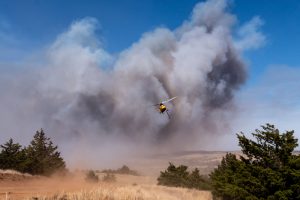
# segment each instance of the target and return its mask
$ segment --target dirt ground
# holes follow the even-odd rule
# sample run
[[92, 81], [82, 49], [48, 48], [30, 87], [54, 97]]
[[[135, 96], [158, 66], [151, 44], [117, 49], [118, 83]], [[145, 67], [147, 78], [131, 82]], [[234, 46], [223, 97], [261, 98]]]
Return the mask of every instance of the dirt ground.
[[83, 182], [83, 180], [78, 177], [71, 178], [65, 179], [61, 179], [57, 177], [56, 178], [36, 177], [18, 177], [18, 175], [11, 175], [10, 179], [7, 175], [5, 179], [0, 179], [0, 199], [6, 199], [7, 195], [11, 200], [18, 199], [23, 199], [27, 197], [32, 197], [38, 194], [47, 195], [53, 194], [59, 192], [65, 191], [69, 192], [76, 191], [84, 189], [88, 189], [92, 187], [91, 185]]
[[[0, 200], [5, 199], [7, 195], [11, 199], [23, 199], [26, 197], [30, 197], [48, 195], [65, 192], [74, 192], [88, 190], [93, 189], [99, 187], [101, 182], [98, 184], [90, 183], [85, 181], [85, 177], [83, 173], [74, 173], [72, 176], [64, 178], [56, 177], [46, 178], [48, 177], [32, 176], [25, 176], [21, 174], [9, 173], [4, 174], [0, 174]], [[122, 186], [136, 184], [144, 184], [153, 185], [157, 183], [154, 177], [143, 176], [121, 175], [116, 175], [117, 181], [115, 184], [117, 186]], [[104, 174], [98, 172], [98, 176], [101, 181]]]

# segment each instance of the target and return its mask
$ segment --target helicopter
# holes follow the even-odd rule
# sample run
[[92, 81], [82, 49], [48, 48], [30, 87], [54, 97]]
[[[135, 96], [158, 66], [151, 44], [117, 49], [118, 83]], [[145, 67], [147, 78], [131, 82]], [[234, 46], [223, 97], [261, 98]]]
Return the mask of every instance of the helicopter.
[[164, 104], [171, 101], [177, 98], [176, 96], [174, 97], [169, 99], [161, 102], [157, 104], [153, 105], [156, 106], [158, 106], [158, 110], [160, 114], [164, 114], [162, 113], [166, 112], [170, 120], [171, 118], [169, 113], [168, 111], [170, 110], [168, 110], [166, 105]]

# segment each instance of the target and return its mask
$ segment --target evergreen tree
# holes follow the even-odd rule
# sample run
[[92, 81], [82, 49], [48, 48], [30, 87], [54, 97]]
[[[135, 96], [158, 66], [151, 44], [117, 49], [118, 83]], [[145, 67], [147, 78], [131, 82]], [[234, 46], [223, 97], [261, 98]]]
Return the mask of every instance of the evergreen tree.
[[169, 164], [168, 168], [164, 172], [160, 172], [160, 175], [157, 180], [158, 180], [158, 185], [162, 185], [176, 187], [180, 187], [193, 188], [201, 190], [207, 190], [211, 189], [210, 186], [208, 179], [201, 175], [200, 176], [200, 172], [198, 168], [195, 168], [191, 173], [187, 171], [188, 167], [184, 165], [181, 165], [177, 167], [174, 164], [170, 163]]
[[47, 138], [42, 128], [41, 130], [36, 132], [33, 139], [27, 149], [27, 154], [29, 161], [29, 167], [28, 172], [32, 174], [36, 174], [45, 175], [47, 176], [52, 174], [56, 171], [61, 170], [65, 170], [65, 163], [59, 152], [57, 150], [58, 147], [53, 145], [53, 142], [49, 139], [51, 138]]
[[278, 199], [287, 200], [300, 199], [300, 156], [291, 154], [298, 145], [296, 140], [293, 135], [294, 131], [287, 131], [281, 135], [274, 125], [266, 124], [266, 126], [262, 126], [262, 130], [257, 130], [252, 134], [256, 141], [248, 139], [243, 133], [237, 135], [242, 151], [244, 155], [237, 159], [235, 155], [231, 154], [227, 154], [222, 160], [221, 164], [211, 173], [212, 185], [214, 189], [213, 194], [225, 200], [230, 199], [242, 200], [243, 199], [266, 199], [273, 200]]
[[158, 185], [162, 185], [178, 187], [187, 187], [188, 183], [188, 179], [189, 173], [187, 170], [188, 167], [183, 165], [181, 165], [177, 167], [174, 164], [170, 163], [169, 164], [168, 168], [164, 172], [160, 172], [160, 177], [158, 177]]
[[22, 147], [20, 144], [12, 142], [14, 141], [10, 137], [9, 141], [2, 145], [1, 145], [0, 162], [0, 168], [3, 169], [13, 169], [18, 171], [23, 172], [26, 170], [26, 158], [25, 149], [22, 149]]
[[210, 184], [208, 178], [203, 177], [205, 176], [200, 175], [200, 172], [198, 168], [195, 168], [188, 176], [188, 182], [187, 180], [188, 185], [186, 185], [190, 188], [193, 188], [201, 190], [209, 190], [211, 189]]

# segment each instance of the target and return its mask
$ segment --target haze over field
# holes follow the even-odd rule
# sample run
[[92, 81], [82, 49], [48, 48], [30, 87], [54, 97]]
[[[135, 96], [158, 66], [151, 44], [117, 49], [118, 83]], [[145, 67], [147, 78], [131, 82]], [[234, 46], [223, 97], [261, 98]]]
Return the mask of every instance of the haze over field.
[[[237, 92], [246, 83], [249, 60], [244, 60], [245, 51], [258, 49], [266, 44], [266, 37], [260, 30], [264, 22], [258, 15], [241, 24], [237, 16], [231, 13], [232, 2], [225, 0], [210, 0], [196, 4], [191, 13], [179, 27], [172, 29], [165, 26], [159, 26], [145, 33], [133, 44], [118, 53], [111, 53], [105, 49], [104, 40], [96, 33], [100, 29], [101, 19], [86, 17], [74, 21], [50, 43], [44, 45], [42, 49], [34, 50], [24, 59], [12, 62], [1, 62], [0, 87], [2, 94], [0, 100], [0, 143], [12, 136], [16, 141], [27, 144], [37, 129], [43, 128], [48, 136], [54, 140], [70, 165], [80, 167], [113, 165], [118, 166], [127, 160], [131, 155], [142, 156], [163, 151], [168, 152], [190, 149], [199, 149], [232, 147], [234, 138], [226, 140], [227, 134], [241, 130], [242, 125], [253, 130], [259, 125], [265, 123], [264, 113], [255, 112], [250, 124], [255, 126], [249, 128], [245, 114], [250, 110], [257, 111], [262, 101], [252, 95], [258, 91], [257, 86], [244, 90], [236, 96]], [[156, 112], [152, 105], [174, 96], [179, 97], [170, 105], [172, 120]], [[267, 85], [282, 77], [273, 76], [271, 71], [271, 77], [261, 84]], [[225, 138], [224, 144], [216, 142], [216, 138]], [[0, 43], [4, 41], [4, 33], [0, 30]], [[285, 106], [277, 107], [284, 101], [273, 104], [279, 110]], [[270, 98], [279, 96], [275, 87], [275, 93]], [[270, 120], [276, 121], [270, 111]], [[118, 37], [122, 37], [121, 29]], [[298, 92], [294, 99], [298, 99]], [[273, 107], [266, 103], [266, 107]], [[299, 116], [296, 111], [294, 117]], [[288, 129], [295, 129], [289, 125]], [[299, 76], [295, 75], [295, 81]]]

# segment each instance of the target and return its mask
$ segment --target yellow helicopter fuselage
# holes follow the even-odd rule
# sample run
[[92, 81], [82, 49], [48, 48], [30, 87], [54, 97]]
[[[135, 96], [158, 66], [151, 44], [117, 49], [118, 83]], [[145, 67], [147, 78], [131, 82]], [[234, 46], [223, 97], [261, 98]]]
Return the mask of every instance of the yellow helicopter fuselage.
[[178, 98], [176, 96], [171, 98], [167, 100], [166, 100], [152, 106], [158, 106], [158, 112], [159, 110], [160, 114], [162, 114], [166, 113], [167, 114], [169, 119], [171, 119], [169, 112], [169, 110], [165, 104], [166, 103], [167, 103], [174, 100], [176, 98]]
[[160, 113], [164, 113], [167, 109], [167, 107], [163, 104], [162, 103], [159, 105], [159, 109]]

